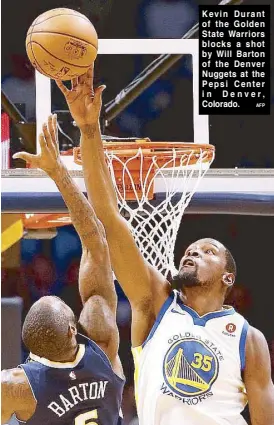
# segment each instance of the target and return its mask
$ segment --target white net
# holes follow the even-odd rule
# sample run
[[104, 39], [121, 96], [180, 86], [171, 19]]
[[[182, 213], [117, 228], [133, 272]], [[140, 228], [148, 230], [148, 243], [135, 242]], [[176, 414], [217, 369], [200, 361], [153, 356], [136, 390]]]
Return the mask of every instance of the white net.
[[[106, 149], [105, 154], [108, 161], [108, 166], [116, 192], [120, 211], [126, 218], [139, 248], [146, 259], [167, 277], [169, 273], [173, 276], [177, 272], [174, 262], [174, 247], [181, 220], [185, 210], [197, 188], [199, 183], [212, 163], [214, 155], [210, 155], [201, 148], [183, 153], [174, 149], [170, 149], [170, 156], [164, 164], [160, 162], [157, 155], [151, 157], [150, 165], [146, 167], [145, 150], [138, 148], [134, 156], [127, 159], [123, 158], [115, 152]], [[131, 194], [131, 202], [127, 201], [129, 190]], [[157, 192], [153, 199], [149, 199], [154, 192]], [[121, 170], [117, 179], [117, 167]], [[137, 163], [138, 167], [132, 166]]]

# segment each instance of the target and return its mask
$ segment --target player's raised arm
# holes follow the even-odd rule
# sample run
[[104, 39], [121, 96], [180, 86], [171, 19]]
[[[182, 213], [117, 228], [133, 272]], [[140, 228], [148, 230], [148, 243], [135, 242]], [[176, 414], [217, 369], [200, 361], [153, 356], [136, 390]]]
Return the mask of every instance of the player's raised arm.
[[93, 209], [71, 177], [66, 167], [61, 160], [59, 152], [57, 133], [57, 119], [56, 115], [51, 115], [48, 119], [48, 123], [43, 125], [43, 131], [39, 136], [39, 141], [42, 153], [35, 155], [23, 152], [15, 153], [14, 158], [21, 158], [30, 164], [32, 168], [39, 168], [46, 172], [54, 181], [60, 191], [69, 210], [72, 221], [84, 247], [92, 251], [94, 256], [100, 257], [105, 249], [105, 239], [101, 224], [97, 218]]
[[[83, 304], [88, 303], [87, 308], [84, 308], [80, 320], [88, 335], [92, 339], [103, 344], [107, 342], [107, 345], [103, 347], [108, 350], [108, 344], [114, 343], [114, 350], [117, 355], [118, 347], [118, 332], [116, 324], [116, 317], [117, 297], [115, 291], [110, 263], [108, 247], [103, 226], [97, 218], [91, 205], [74, 182], [65, 166], [61, 161], [58, 146], [56, 116], [50, 116], [48, 120], [48, 125], [44, 124], [42, 133], [39, 138], [41, 150], [41, 154], [33, 155], [23, 152], [15, 154], [13, 158], [21, 158], [30, 163], [32, 167], [41, 168], [53, 179], [61, 193], [68, 208], [72, 222], [81, 240], [83, 252], [82, 255], [79, 282], [79, 289]], [[101, 325], [100, 327], [101, 333], [97, 332], [96, 327], [92, 321], [91, 314], [100, 319]], [[100, 335], [100, 341], [97, 340]]]
[[123, 288], [132, 306], [136, 309], [148, 309], [148, 303], [157, 310], [157, 305], [161, 306], [166, 298], [168, 291], [167, 283], [162, 275], [148, 264], [141, 254], [125, 221], [119, 214], [115, 192], [105, 160], [99, 124], [99, 119], [102, 101], [101, 97], [104, 86], [99, 86], [93, 93], [92, 84], [92, 69], [87, 74], [72, 82], [72, 89], [68, 90], [62, 83], [58, 82], [59, 87], [65, 96], [72, 115], [81, 131], [81, 150], [85, 181], [88, 193], [97, 214], [105, 228], [111, 256], [112, 265], [116, 276]]
[[252, 425], [274, 425], [274, 386], [271, 377], [271, 368], [269, 350], [265, 338], [261, 332], [254, 328], [250, 327], [247, 338], [246, 347], [246, 365], [244, 375], [244, 380], [246, 387], [249, 404], [250, 413]]

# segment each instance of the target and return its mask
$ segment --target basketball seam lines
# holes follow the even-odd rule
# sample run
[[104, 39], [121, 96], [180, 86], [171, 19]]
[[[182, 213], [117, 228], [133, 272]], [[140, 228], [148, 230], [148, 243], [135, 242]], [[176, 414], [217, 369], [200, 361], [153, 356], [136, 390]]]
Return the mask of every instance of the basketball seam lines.
[[41, 44], [35, 41], [32, 41], [32, 44], [37, 44], [39, 46], [50, 55], [54, 58], [70, 66], [73, 66], [86, 69], [90, 67], [90, 65], [82, 66], [84, 65], [77, 65], [72, 63], [66, 62], [66, 61], [55, 56], [41, 45]]
[[[49, 77], [52, 78], [48, 75], [50, 74], [45, 73], [43, 69], [38, 63], [33, 51], [31, 38], [32, 34], [32, 31], [30, 34], [30, 42], [27, 44], [30, 44], [30, 46], [33, 56], [34, 60], [38, 69], [39, 67], [41, 71], [42, 70], [43, 75], [44, 73]], [[39, 69], [38, 70], [39, 72]]]
[[[90, 45], [96, 49], [97, 50], [99, 49], [93, 44], [81, 38], [73, 36], [73, 35], [65, 33], [62, 33], [54, 31], [33, 31], [32, 34], [54, 34], [67, 36], [73, 38], [75, 40], [79, 40], [84, 42]], [[35, 42], [34, 40], [33, 42]]]
[[49, 17], [38, 23], [35, 23], [38, 18], [33, 22], [31, 26], [33, 26], [33, 27], [38, 25], [58, 16], [76, 16], [87, 21], [87, 22], [91, 22], [90, 21], [87, 17], [78, 15], [77, 14], [61, 13], [59, 14], [57, 14]]
[[31, 43], [27, 43], [31, 45], [30, 47], [32, 52], [35, 63], [38, 71], [43, 74], [50, 78], [52, 78], [48, 73], [44, 71], [42, 67], [38, 63], [32, 48], [32, 43], [30, 42]]

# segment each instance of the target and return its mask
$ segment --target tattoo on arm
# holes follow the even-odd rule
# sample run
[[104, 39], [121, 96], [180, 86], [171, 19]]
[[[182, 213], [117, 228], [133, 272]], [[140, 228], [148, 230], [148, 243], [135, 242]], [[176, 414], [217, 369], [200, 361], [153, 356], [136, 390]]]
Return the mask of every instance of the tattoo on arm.
[[9, 390], [8, 392], [10, 396], [10, 398], [17, 399], [22, 399], [22, 400], [27, 396], [25, 395], [29, 395], [30, 391], [29, 385], [25, 382], [17, 382], [16, 385], [11, 385], [9, 386]]
[[68, 170], [64, 167], [55, 177], [54, 180], [63, 197], [64, 200], [69, 210], [72, 222], [76, 229], [83, 244], [88, 248], [94, 248], [94, 243], [96, 243], [99, 249], [98, 243], [102, 240], [103, 232], [99, 222], [91, 205], [77, 186], [69, 174]]
[[4, 419], [4, 423], [8, 422], [9, 418], [15, 413], [24, 408], [26, 405], [33, 397], [30, 387], [26, 379], [22, 375], [13, 376], [12, 370], [3, 370], [1, 373], [1, 379], [2, 413], [2, 424]]

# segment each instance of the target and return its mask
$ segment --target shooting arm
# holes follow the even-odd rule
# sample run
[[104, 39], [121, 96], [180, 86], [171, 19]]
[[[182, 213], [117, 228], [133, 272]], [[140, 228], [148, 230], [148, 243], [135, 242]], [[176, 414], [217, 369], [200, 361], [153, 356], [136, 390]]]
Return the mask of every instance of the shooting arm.
[[106, 233], [112, 266], [116, 276], [132, 306], [133, 316], [137, 313], [139, 317], [133, 317], [132, 323], [136, 323], [139, 328], [144, 328], [140, 323], [140, 317], [146, 325], [146, 334], [161, 306], [167, 297], [169, 291], [168, 284], [162, 275], [147, 264], [138, 249], [128, 226], [119, 214], [116, 196], [105, 160], [101, 138], [99, 119], [102, 102], [102, 92], [105, 86], [101, 86], [93, 90], [93, 71], [92, 66], [83, 76], [73, 80], [70, 91], [61, 81], [56, 82], [66, 99], [71, 113], [81, 131], [81, 149], [85, 181], [88, 195], [99, 219], [103, 223]]
[[[105, 268], [101, 266], [102, 270], [101, 278], [108, 276], [111, 272], [110, 263], [106, 264], [108, 254], [108, 250], [103, 226], [97, 218], [92, 207], [73, 180], [70, 175], [67, 169], [61, 160], [58, 143], [57, 115], [50, 115], [48, 119], [48, 123], [43, 125], [42, 132], [39, 136], [39, 140], [41, 152], [35, 155], [24, 152], [17, 153], [12, 157], [23, 159], [35, 168], [40, 168], [46, 172], [53, 180], [61, 193], [69, 211], [72, 222], [81, 240], [84, 259], [89, 265], [89, 270], [98, 271], [98, 267], [103, 264], [107, 267], [108, 275], [104, 274]], [[101, 295], [107, 298], [107, 290], [104, 285], [100, 285], [98, 279], [91, 284], [86, 283], [80, 286], [80, 294], [84, 303], [92, 294]]]
[[137, 246], [126, 222], [119, 214], [116, 195], [108, 169], [106, 164], [99, 124], [94, 125], [86, 125], [81, 128], [81, 150], [84, 174], [86, 186], [89, 198], [91, 200], [99, 219], [101, 220], [105, 228], [110, 251], [112, 265], [116, 276], [119, 282], [122, 286], [132, 306], [138, 309], [147, 308], [147, 303], [155, 303], [155, 311], [162, 305], [168, 294], [167, 282], [161, 274], [147, 263], [140, 252]]
[[[65, 166], [62, 165], [57, 168], [55, 173], [51, 177], [55, 182], [68, 208], [72, 222], [81, 240], [83, 252], [81, 263], [81, 270], [85, 275], [86, 279], [80, 279], [80, 293], [83, 303], [91, 296], [95, 294], [100, 295], [107, 299], [111, 298], [111, 302], [113, 302], [109, 289], [105, 282], [109, 280], [112, 282], [112, 275], [111, 271], [107, 244], [104, 229], [102, 225], [95, 214], [94, 210], [88, 201], [74, 182]], [[84, 272], [87, 267], [88, 273]]]
[[274, 425], [274, 387], [271, 378], [271, 371], [269, 351], [265, 338], [261, 332], [254, 328], [250, 327], [247, 338], [246, 347], [246, 365], [244, 373], [244, 380], [246, 386], [252, 425]]
[[82, 242], [82, 254], [79, 275], [79, 289], [82, 301], [84, 305], [79, 322], [86, 334], [99, 345], [107, 354], [112, 362], [117, 362], [117, 357], [119, 342], [119, 336], [116, 321], [117, 298], [113, 281], [112, 273], [108, 249], [103, 226], [97, 218], [92, 207], [70, 176], [67, 169], [63, 165], [53, 177], [52, 177], [61, 193], [69, 210], [72, 222]]
[[105, 240], [103, 227], [97, 218], [91, 205], [74, 182], [69, 173], [66, 167], [61, 164], [57, 167], [55, 172], [51, 176], [59, 190], [68, 208], [72, 222], [79, 236], [84, 248], [92, 252], [94, 256], [101, 255], [101, 251], [104, 251], [105, 247]]

